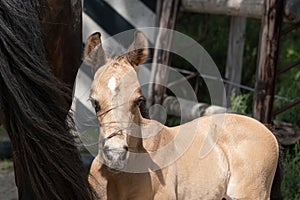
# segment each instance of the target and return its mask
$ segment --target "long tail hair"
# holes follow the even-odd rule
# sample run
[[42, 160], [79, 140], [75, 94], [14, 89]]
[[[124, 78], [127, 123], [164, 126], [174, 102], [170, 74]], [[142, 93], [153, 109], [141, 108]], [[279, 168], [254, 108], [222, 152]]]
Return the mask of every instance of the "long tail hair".
[[[14, 0], [0, 0], [0, 101], [1, 111], [4, 119], [3, 123], [8, 133], [12, 143], [16, 166], [19, 170], [17, 175], [21, 177], [20, 180], [26, 180], [30, 186], [34, 194], [34, 199], [58, 199], [87, 200], [95, 198], [94, 193], [88, 183], [85, 170], [81, 161], [74, 137], [70, 132], [73, 125], [67, 109], [68, 101], [67, 88], [60, 83], [49, 71], [46, 63], [39, 25], [39, 21], [37, 13], [37, 4], [35, 0], [28, 0], [24, 1]], [[22, 187], [21, 182], [18, 187]]]

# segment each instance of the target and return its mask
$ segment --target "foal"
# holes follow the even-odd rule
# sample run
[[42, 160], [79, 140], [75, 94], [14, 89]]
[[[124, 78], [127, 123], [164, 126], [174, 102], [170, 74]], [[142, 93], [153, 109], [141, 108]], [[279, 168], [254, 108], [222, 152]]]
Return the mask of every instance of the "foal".
[[99, 33], [94, 34], [87, 40], [86, 60], [94, 67], [101, 66], [96, 72], [91, 89], [91, 97], [99, 122], [100, 130], [98, 155], [94, 160], [91, 168], [89, 180], [101, 199], [129, 200], [140, 199], [153, 199], [157, 200], [186, 199], [269, 199], [271, 187], [277, 165], [279, 150], [276, 139], [270, 131], [257, 121], [248, 117], [232, 114], [215, 115], [199, 118], [180, 126], [170, 128], [163, 125], [158, 122], [144, 118], [141, 113], [141, 106], [144, 102], [136, 72], [138, 65], [142, 64], [147, 58], [148, 54], [146, 37], [140, 32], [136, 32], [134, 41], [130, 47], [128, 53], [110, 61], [106, 61], [101, 44]]

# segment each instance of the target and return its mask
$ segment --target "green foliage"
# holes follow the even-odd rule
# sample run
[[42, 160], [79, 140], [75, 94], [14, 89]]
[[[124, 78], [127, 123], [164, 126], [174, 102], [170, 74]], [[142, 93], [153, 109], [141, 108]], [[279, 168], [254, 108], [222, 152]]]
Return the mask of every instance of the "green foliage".
[[166, 126], [171, 127], [175, 126], [180, 125], [181, 120], [180, 117], [172, 116], [168, 116], [167, 120], [165, 124]]
[[[182, 33], [187, 35], [192, 38], [200, 44], [209, 54], [212, 58], [215, 63], [218, 67], [221, 74], [223, 77], [225, 70], [225, 66], [227, 55], [226, 53], [227, 49], [229, 33], [230, 17], [222, 15], [197, 14], [193, 13], [180, 12], [178, 18], [176, 22], [176, 30]], [[204, 102], [209, 104], [211, 102], [210, 95], [204, 80], [202, 78], [196, 79], [197, 78], [190, 80], [190, 84], [193, 86], [197, 84], [199, 87], [199, 92], [197, 93], [198, 101]], [[176, 55], [172, 55], [172, 66], [192, 71], [196, 71], [196, 69], [189, 63], [182, 58]], [[189, 51], [188, 46], [185, 50]]]
[[[300, 97], [300, 69], [299, 65], [283, 73], [278, 75], [278, 78], [276, 84], [276, 94], [285, 98], [283, 99], [275, 99], [274, 104], [274, 109], [276, 110], [287, 104]], [[296, 60], [300, 59], [300, 28], [290, 33], [281, 40], [281, 50], [279, 56], [279, 70], [291, 63], [296, 61]], [[299, 115], [300, 109], [300, 104], [290, 109], [277, 116], [276, 118], [281, 121], [285, 121], [296, 124], [300, 127], [300, 119]]]
[[[204, 48], [210, 55], [220, 70], [221, 74], [224, 74], [225, 70], [225, 65], [227, 56], [226, 52], [228, 43], [230, 22], [230, 16], [218, 15], [200, 14], [180, 12], [178, 19], [176, 22], [176, 30], [181, 32], [189, 36], [195, 40], [204, 47]], [[179, 67], [182, 68], [182, 66]]]
[[282, 192], [285, 197], [290, 200], [299, 200], [300, 198], [300, 147], [300, 141], [298, 141], [294, 147], [295, 148], [287, 150], [284, 154], [284, 179], [282, 185]]
[[[295, 80], [296, 79], [286, 79], [286, 82], [283, 82], [279, 85], [278, 86], [279, 88], [277, 93], [279, 97], [280, 96], [287, 98], [285, 99], [275, 99], [274, 103], [274, 107], [276, 110], [291, 102], [297, 98], [300, 97], [300, 82]], [[299, 115], [300, 111], [300, 106], [298, 105], [294, 107], [285, 111], [277, 116], [276, 119], [283, 121], [289, 122], [297, 125], [300, 126], [300, 119]]]
[[251, 105], [250, 107], [252, 100], [252, 93], [249, 93], [238, 95], [237, 96], [235, 92], [234, 91], [231, 95], [231, 110], [238, 113], [245, 114], [249, 114], [251, 111]]
[[[230, 22], [230, 16], [220, 15], [200, 14], [180, 12], [176, 25], [176, 30], [181, 32], [191, 37], [202, 45], [211, 56], [218, 67], [223, 77], [224, 75], [227, 56], [228, 41]], [[247, 18], [247, 24], [245, 38], [245, 42], [243, 62], [242, 84], [252, 87], [254, 87], [255, 80], [259, 39], [261, 24], [261, 20]], [[275, 98], [274, 105], [274, 110], [279, 108], [297, 98], [300, 97], [300, 67], [298, 66], [282, 74], [278, 75], [276, 82], [276, 89], [275, 94], [284, 98]], [[280, 39], [280, 49], [278, 62], [279, 69], [295, 61], [300, 58], [300, 30], [299, 28], [284, 36]], [[295, 123], [300, 127], [300, 118], [298, 114], [300, 110], [300, 106], [297, 106], [277, 116], [276, 119], [293, 123]], [[203, 80], [200, 80], [198, 98], [199, 101], [205, 102], [209, 103], [209, 94]], [[183, 59], [173, 55], [173, 60], [172, 65], [180, 68], [194, 71], [195, 69]], [[251, 112], [251, 96], [247, 97], [248, 104], [243, 104], [248, 107], [239, 108], [240, 101], [244, 100], [245, 96], [242, 97], [238, 97], [233, 104], [235, 110], [241, 110], [248, 113]], [[292, 24], [284, 23], [283, 30]], [[195, 80], [191, 80], [191, 85], [196, 84]]]

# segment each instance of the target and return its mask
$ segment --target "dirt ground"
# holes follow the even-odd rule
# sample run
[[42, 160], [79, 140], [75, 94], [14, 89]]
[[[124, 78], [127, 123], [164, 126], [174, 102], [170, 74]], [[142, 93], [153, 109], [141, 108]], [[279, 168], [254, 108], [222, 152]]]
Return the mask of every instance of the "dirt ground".
[[[18, 198], [17, 189], [15, 185], [15, 181], [14, 174], [13, 164], [12, 160], [8, 159], [4, 160], [0, 160], [0, 200], [17, 200]], [[86, 154], [87, 155], [82, 155], [82, 158], [85, 165], [88, 171], [93, 158], [90, 155]], [[0, 141], [8, 141], [8, 136], [3, 128], [0, 125]]]
[[[14, 176], [13, 163], [11, 160], [0, 160], [0, 200], [17, 200], [18, 198], [16, 185], [15, 187], [15, 180]], [[8, 136], [3, 128], [3, 127], [0, 126], [0, 141], [8, 141]]]
[[0, 200], [16, 200], [18, 199], [17, 190], [16, 185], [15, 187], [15, 182], [13, 170], [8, 170], [10, 171], [0, 172]]

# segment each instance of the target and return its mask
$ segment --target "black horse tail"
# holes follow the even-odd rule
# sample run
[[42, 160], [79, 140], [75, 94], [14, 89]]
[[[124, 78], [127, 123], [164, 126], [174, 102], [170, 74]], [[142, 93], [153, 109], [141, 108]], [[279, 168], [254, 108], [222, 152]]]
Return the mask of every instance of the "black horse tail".
[[67, 108], [68, 102], [67, 87], [63, 85], [50, 73], [46, 63], [37, 12], [37, 4], [35, 0], [28, 0], [24, 1], [14, 0], [0, 0], [0, 103], [4, 121], [3, 122], [12, 143], [18, 187], [20, 199], [25, 199], [23, 191], [25, 187], [32, 191], [33, 195], [29, 199], [57, 199], [88, 200], [96, 198], [94, 193], [87, 180], [87, 176], [78, 151], [74, 136], [70, 132], [73, 126], [73, 124]]
[[[280, 148], [279, 153], [279, 157], [277, 166], [275, 174], [272, 185], [270, 199], [273, 200], [282, 200], [284, 199], [281, 192], [281, 185], [283, 178], [284, 169], [283, 167], [282, 152], [282, 148], [280, 144], [279, 143]], [[278, 139], [277, 140], [278, 142]]]

